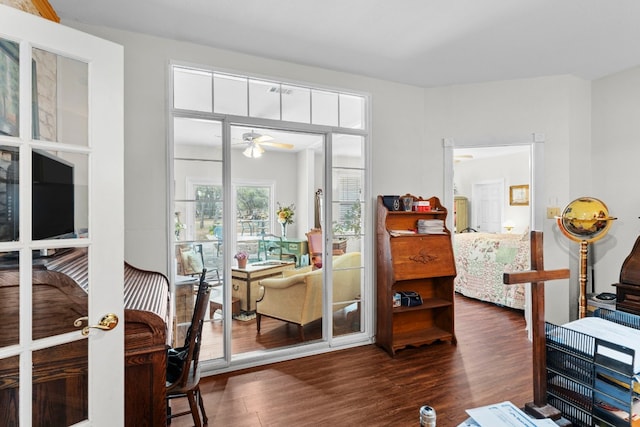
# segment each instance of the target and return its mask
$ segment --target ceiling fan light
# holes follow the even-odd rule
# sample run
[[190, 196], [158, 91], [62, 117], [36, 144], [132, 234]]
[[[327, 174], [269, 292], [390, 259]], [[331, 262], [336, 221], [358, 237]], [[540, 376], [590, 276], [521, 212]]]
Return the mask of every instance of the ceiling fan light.
[[249, 146], [243, 151], [243, 155], [249, 158], [260, 158], [265, 150], [254, 144], [253, 144]]

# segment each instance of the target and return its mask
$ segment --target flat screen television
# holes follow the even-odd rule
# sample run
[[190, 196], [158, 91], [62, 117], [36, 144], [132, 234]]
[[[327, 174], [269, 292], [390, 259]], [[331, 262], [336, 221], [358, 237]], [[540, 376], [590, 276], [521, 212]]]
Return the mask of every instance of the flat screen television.
[[[74, 165], [69, 162], [41, 150], [32, 150], [32, 239], [37, 240], [75, 237], [74, 204]], [[0, 232], [0, 241], [19, 240], [19, 188], [18, 184], [19, 168], [19, 154], [17, 150], [9, 147], [0, 147], [4, 159], [11, 159], [6, 169], [5, 178], [5, 200], [0, 205], [0, 217], [6, 221]]]
[[75, 237], [74, 206], [74, 169], [73, 164], [43, 151], [33, 150], [32, 155], [32, 240], [59, 238], [70, 238]]

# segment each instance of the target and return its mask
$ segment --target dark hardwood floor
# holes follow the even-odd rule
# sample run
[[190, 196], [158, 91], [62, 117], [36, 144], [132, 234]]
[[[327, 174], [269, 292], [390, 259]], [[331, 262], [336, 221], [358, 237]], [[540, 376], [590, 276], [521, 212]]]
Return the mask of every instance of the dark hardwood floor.
[[[205, 378], [200, 382], [210, 426], [419, 426], [419, 407], [427, 403], [436, 409], [438, 427], [456, 426], [467, 418], [465, 409], [508, 400], [520, 407], [532, 399], [531, 343], [527, 339], [523, 312], [481, 302], [457, 295], [455, 300], [457, 345], [441, 343], [398, 351], [394, 359], [374, 344]], [[191, 415], [173, 419], [171, 426], [193, 426]], [[172, 403], [175, 412], [187, 407], [186, 398]]]

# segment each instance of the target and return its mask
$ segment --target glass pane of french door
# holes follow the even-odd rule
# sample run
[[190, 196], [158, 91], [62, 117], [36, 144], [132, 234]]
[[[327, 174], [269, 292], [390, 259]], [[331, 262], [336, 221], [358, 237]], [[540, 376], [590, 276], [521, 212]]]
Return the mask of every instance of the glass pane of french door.
[[43, 49], [33, 48], [32, 53], [33, 58], [32, 67], [35, 79], [31, 89], [35, 95], [33, 102], [33, 138], [44, 141], [64, 141], [69, 144], [88, 146], [88, 89], [87, 80], [88, 72], [86, 63], [49, 52]]
[[[4, 253], [0, 261], [2, 265], [0, 298], [3, 302], [2, 319], [16, 324], [14, 328], [3, 329], [0, 346], [18, 345], [26, 339], [18, 333], [30, 323], [31, 331], [26, 336], [33, 342], [34, 352], [22, 356], [31, 358], [31, 387], [32, 393], [31, 424], [38, 425], [65, 426], [88, 419], [88, 342], [80, 333], [75, 320], [88, 317], [88, 277], [77, 278], [65, 271], [64, 264], [70, 254], [75, 259], [84, 258], [83, 271], [87, 273], [86, 248], [73, 247], [78, 237], [88, 237], [88, 152], [69, 152], [67, 141], [57, 141], [58, 133], [78, 135], [77, 128], [83, 129], [82, 144], [86, 146], [88, 64], [39, 49], [32, 49], [30, 80], [33, 98], [30, 135], [21, 135], [20, 116], [20, 103], [27, 102], [27, 93], [17, 94], [19, 74], [15, 72], [20, 60], [18, 44], [3, 39], [0, 43], [2, 67], [0, 85], [3, 96], [2, 121], [5, 125], [3, 134], [17, 137], [16, 145], [3, 145], [0, 149], [0, 164], [2, 179], [0, 186], [0, 240], [16, 246]], [[9, 368], [5, 374], [16, 379], [11, 386], [2, 388], [0, 400], [15, 405], [1, 405], [8, 413], [0, 414], [0, 418], [11, 424], [19, 420], [20, 394], [16, 366]], [[59, 108], [67, 98], [84, 99], [84, 112], [73, 118], [59, 118], [65, 113]], [[48, 150], [29, 140], [29, 136], [40, 137], [40, 129], [58, 146]], [[74, 64], [73, 70], [66, 69], [66, 77], [84, 83], [84, 87], [64, 87], [56, 77], [65, 74], [63, 70], [70, 63]], [[31, 263], [31, 283], [25, 283], [20, 259]], [[25, 319], [25, 308], [31, 311], [31, 321], [16, 323], [19, 319]], [[70, 239], [69, 246], [61, 247], [58, 239]], [[24, 245], [29, 236], [32, 242], [30, 251]], [[22, 299], [29, 297], [30, 305], [21, 304]]]
[[[34, 138], [57, 143], [52, 150], [31, 143], [31, 239], [35, 241], [72, 239], [71, 245], [66, 247], [42, 248], [32, 254], [32, 340], [54, 339], [54, 345], [32, 352], [33, 370], [33, 398], [32, 419], [35, 425], [67, 425], [88, 419], [88, 342], [77, 331], [88, 323], [88, 295], [90, 291], [88, 251], [86, 247], [75, 247], [79, 237], [88, 237], [88, 186], [89, 152], [70, 152], [68, 145], [88, 146], [88, 64], [37, 48], [32, 48], [32, 92], [34, 96], [31, 133]], [[64, 333], [72, 334], [72, 341], [56, 338]], [[87, 321], [80, 323], [75, 322], [85, 317]], [[64, 366], [75, 366], [73, 370]], [[75, 265], [70, 272], [69, 265]]]

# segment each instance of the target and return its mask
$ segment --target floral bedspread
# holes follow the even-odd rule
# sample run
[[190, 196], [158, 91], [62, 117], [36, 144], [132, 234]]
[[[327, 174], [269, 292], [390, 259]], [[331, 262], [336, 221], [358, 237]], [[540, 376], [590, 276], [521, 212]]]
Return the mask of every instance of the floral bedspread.
[[503, 284], [503, 273], [510, 272], [524, 271], [530, 269], [530, 248], [529, 233], [519, 234], [461, 233], [454, 235], [454, 250], [457, 273], [454, 283], [455, 291], [469, 297], [517, 309], [525, 309], [525, 297], [524, 284], [510, 285]]

